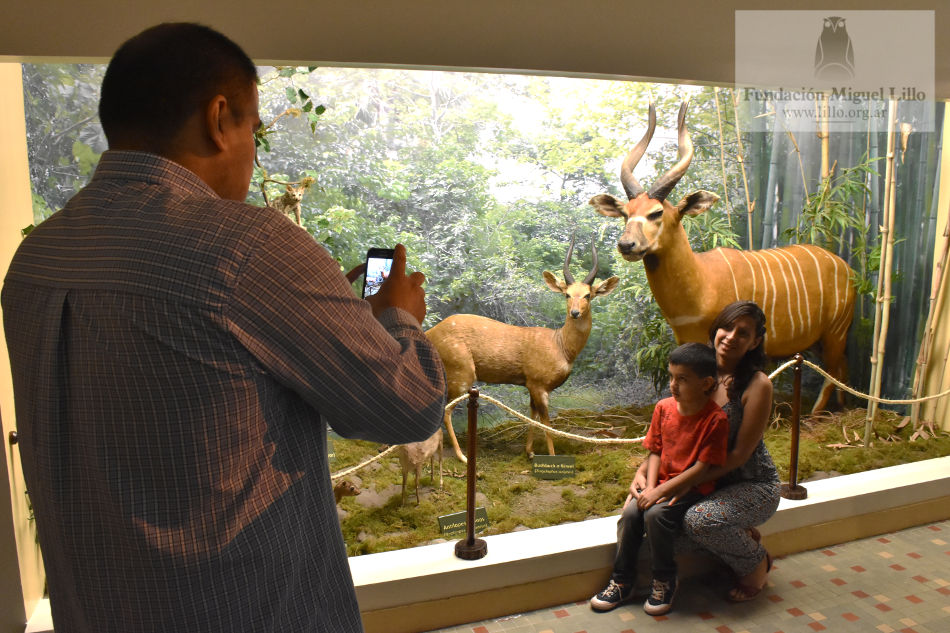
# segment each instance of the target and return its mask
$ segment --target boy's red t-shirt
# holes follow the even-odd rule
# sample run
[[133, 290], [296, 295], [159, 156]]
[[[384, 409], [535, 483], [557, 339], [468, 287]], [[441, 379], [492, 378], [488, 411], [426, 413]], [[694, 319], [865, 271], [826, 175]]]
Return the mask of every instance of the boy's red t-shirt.
[[[678, 411], [675, 399], [670, 397], [657, 402], [650, 426], [643, 443], [644, 448], [661, 455], [657, 485], [662, 483], [682, 473], [697, 461], [716, 466], [724, 464], [727, 452], [728, 430], [727, 416], [720, 406], [710, 399], [699, 413], [683, 417]], [[695, 487], [702, 494], [708, 494], [715, 489], [715, 482], [707, 482]]]

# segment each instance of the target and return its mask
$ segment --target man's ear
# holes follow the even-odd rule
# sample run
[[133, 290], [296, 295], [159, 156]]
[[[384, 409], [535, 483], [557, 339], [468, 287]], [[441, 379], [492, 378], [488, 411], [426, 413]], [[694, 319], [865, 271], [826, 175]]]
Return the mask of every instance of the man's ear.
[[224, 151], [228, 145], [225, 129], [228, 119], [232, 115], [227, 100], [224, 96], [219, 94], [212, 98], [208, 103], [205, 110], [205, 126], [208, 137], [211, 141], [220, 151]]
[[719, 378], [711, 376], [707, 376], [703, 378], [704, 390], [704, 394], [711, 395], [717, 384]]

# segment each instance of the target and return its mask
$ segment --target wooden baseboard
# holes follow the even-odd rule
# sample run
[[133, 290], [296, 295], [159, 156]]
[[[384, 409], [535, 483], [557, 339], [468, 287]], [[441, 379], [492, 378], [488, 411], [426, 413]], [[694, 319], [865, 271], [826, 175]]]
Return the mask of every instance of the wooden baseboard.
[[763, 539], [773, 556], [782, 556], [888, 533], [928, 523], [950, 519], [950, 497], [942, 497], [908, 505], [890, 508], [860, 515], [854, 515], [823, 523], [819, 523], [765, 535]]
[[610, 569], [605, 569], [554, 578], [536, 582], [506, 587], [451, 598], [362, 613], [366, 633], [414, 633], [544, 608], [588, 598], [604, 586], [610, 574]]
[[[585, 601], [605, 585], [610, 573], [609, 568], [556, 577], [535, 582], [486, 590], [448, 598], [371, 611], [362, 613], [366, 633], [416, 633], [579, 601]], [[921, 502], [768, 534], [762, 538], [774, 556], [782, 556], [873, 536], [950, 518], [950, 496]], [[702, 565], [685, 565], [681, 571], [685, 573], [696, 572]]]

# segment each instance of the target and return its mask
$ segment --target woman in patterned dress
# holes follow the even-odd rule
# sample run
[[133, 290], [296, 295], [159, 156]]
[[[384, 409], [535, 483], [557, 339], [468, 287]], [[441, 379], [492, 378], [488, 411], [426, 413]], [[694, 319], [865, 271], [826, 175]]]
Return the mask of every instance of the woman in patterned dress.
[[727, 596], [730, 600], [738, 602], [754, 599], [764, 588], [771, 565], [771, 557], [759, 541], [756, 526], [762, 524], [776, 512], [780, 498], [779, 476], [762, 438], [772, 409], [772, 383], [764, 371], [766, 360], [764, 352], [765, 315], [753, 301], [739, 301], [726, 306], [714, 320], [709, 331], [709, 340], [716, 352], [720, 383], [712, 397], [727, 413], [730, 428], [726, 464], [710, 471], [709, 477], [717, 479], [717, 490], [692, 506], [684, 519], [684, 530], [689, 537], [722, 559], [734, 572], [739, 580]]
[[[779, 475], [763, 441], [764, 433], [772, 409], [772, 383], [763, 371], [766, 361], [764, 351], [765, 315], [753, 301], [739, 301], [726, 306], [714, 320], [709, 331], [709, 341], [717, 355], [718, 383], [712, 398], [727, 412], [729, 423], [728, 451], [725, 465], [709, 470], [708, 479], [718, 479], [716, 490], [692, 506], [684, 518], [684, 531], [694, 541], [723, 560], [734, 572], [738, 580], [728, 595], [729, 600], [739, 602], [754, 599], [764, 588], [771, 565], [771, 557], [760, 542], [755, 526], [762, 524], [776, 512], [780, 497]], [[645, 469], [641, 465], [631, 486], [634, 497], [645, 485]]]

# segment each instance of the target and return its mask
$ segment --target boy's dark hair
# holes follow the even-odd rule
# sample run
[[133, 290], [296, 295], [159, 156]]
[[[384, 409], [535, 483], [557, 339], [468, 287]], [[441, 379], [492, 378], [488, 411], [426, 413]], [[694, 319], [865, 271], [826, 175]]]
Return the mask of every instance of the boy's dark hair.
[[99, 110], [100, 121], [110, 145], [131, 143], [138, 149], [148, 149], [159, 152], [167, 148], [189, 117], [217, 94], [224, 94], [232, 108], [240, 106], [258, 77], [255, 65], [240, 47], [221, 33], [202, 25], [190, 23], [164, 23], [145, 30], [122, 44], [110, 62], [102, 83]]
[[708, 377], [717, 378], [717, 364], [715, 351], [707, 345], [702, 343], [692, 342], [680, 345], [671, 352], [669, 359], [669, 364], [674, 365], [686, 366], [701, 378]]

